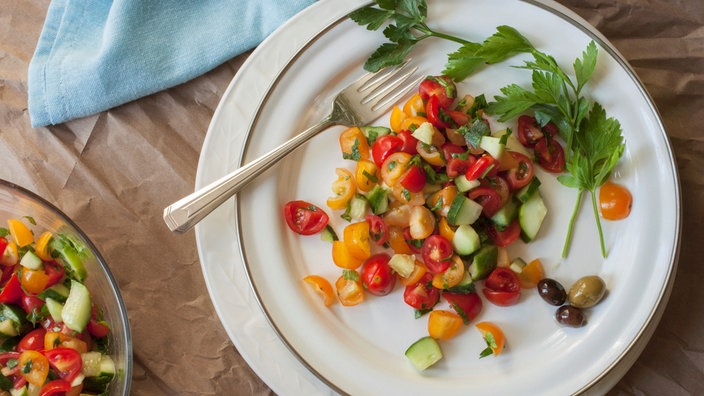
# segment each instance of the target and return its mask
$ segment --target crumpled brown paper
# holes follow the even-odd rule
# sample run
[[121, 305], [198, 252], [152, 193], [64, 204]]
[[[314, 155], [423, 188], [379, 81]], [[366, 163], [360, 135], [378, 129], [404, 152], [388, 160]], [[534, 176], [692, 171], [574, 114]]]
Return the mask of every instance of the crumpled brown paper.
[[[192, 191], [199, 153], [210, 119], [229, 82], [248, 55], [239, 56], [207, 74], [188, 83], [100, 114], [49, 128], [31, 129], [27, 112], [27, 68], [42, 26], [49, 0], [30, 0], [4, 3], [0, 18], [0, 176], [40, 194], [69, 214], [100, 248], [121, 288], [131, 320], [135, 363], [132, 390], [134, 395], [267, 395], [272, 393], [241, 358], [216, 317], [202, 277], [193, 233], [174, 236], [164, 225], [161, 214], [164, 207]], [[704, 288], [700, 286], [704, 275], [704, 172], [704, 26], [704, 2], [697, 0], [623, 0], [563, 0], [559, 1], [592, 23], [625, 55], [649, 91], [661, 113], [677, 159], [681, 182], [683, 215], [682, 245], [677, 276], [670, 301], [658, 328], [639, 360], [609, 394], [618, 395], [673, 395], [704, 394]]]

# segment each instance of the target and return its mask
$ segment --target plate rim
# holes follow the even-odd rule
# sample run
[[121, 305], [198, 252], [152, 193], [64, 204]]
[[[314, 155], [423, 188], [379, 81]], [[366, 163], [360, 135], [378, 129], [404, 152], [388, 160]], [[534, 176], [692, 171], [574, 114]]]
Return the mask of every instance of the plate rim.
[[[655, 116], [672, 168], [672, 176], [675, 187], [676, 209], [675, 234], [673, 238], [673, 247], [670, 253], [671, 259], [665, 280], [656, 300], [657, 303], [635, 337], [623, 351], [601, 374], [583, 387], [577, 393], [589, 391], [607, 379], [614, 384], [626, 371], [614, 378], [609, 378], [616, 367], [628, 361], [628, 369], [641, 353], [654, 331], [667, 304], [675, 277], [679, 256], [681, 225], [681, 186], [672, 146], [666, 133], [661, 117], [653, 100], [644, 85], [628, 62], [610, 42], [585, 20], [562, 5], [551, 0], [517, 0], [537, 6], [560, 17], [582, 31], [600, 44], [623, 69], [631, 79]], [[276, 334], [278, 338], [302, 365], [330, 388], [338, 392], [345, 393], [321, 375], [303, 359], [289, 343], [274, 322], [263, 304], [251, 277], [247, 264], [247, 259], [242, 240], [242, 231], [240, 221], [241, 207], [239, 199], [235, 199], [235, 219], [237, 242], [240, 247], [240, 255], [250, 288], [250, 292], [254, 293], [259, 308], [263, 313], [267, 322]], [[346, 14], [335, 21], [323, 27], [310, 39], [309, 43], [298, 49], [293, 56], [280, 67], [265, 95], [251, 119], [250, 129], [255, 128], [263, 105], [268, 101], [270, 95], [283, 75], [310, 44], [322, 36], [333, 26], [345, 20]], [[205, 147], [223, 104], [242, 73], [238, 72], [231, 82], [217, 108], [206, 137]], [[299, 13], [295, 18], [277, 30], [275, 34], [285, 31], [290, 25], [317, 9], [314, 5]], [[247, 152], [251, 135], [247, 134], [236, 165], [241, 164]], [[200, 250], [201, 227], [196, 225], [197, 242], [199, 242], [199, 254], [204, 275], [207, 273], [207, 267]], [[266, 49], [269, 41], [268, 38], [251, 56], [243, 66], [258, 54]], [[202, 184], [203, 176], [201, 172], [202, 156], [199, 162], [196, 185]], [[349, 2], [359, 7], [371, 3], [362, 0]], [[215, 306], [214, 292], [208, 283], [208, 289]], [[330, 3], [330, 1], [318, 1], [317, 4]], [[253, 362], [248, 361], [251, 367]]]

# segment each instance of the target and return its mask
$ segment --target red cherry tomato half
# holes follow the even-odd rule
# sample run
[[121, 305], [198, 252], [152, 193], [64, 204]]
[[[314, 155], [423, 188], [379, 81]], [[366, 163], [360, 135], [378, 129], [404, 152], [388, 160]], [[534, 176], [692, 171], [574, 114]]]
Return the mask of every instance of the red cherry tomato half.
[[318, 233], [327, 225], [329, 218], [327, 214], [321, 209], [315, 205], [301, 200], [288, 202], [284, 207], [284, 214], [285, 220], [290, 229], [295, 232], [302, 235], [310, 235]]
[[33, 312], [40, 312], [42, 307], [45, 305], [44, 301], [37, 297], [25, 294], [21, 298], [21, 306], [27, 314], [31, 314]]
[[498, 210], [501, 206], [501, 198], [498, 192], [493, 188], [486, 186], [481, 186], [470, 190], [469, 195], [468, 193], [469, 198], [480, 204], [483, 208], [482, 213], [488, 217], [492, 217]]
[[423, 310], [421, 311], [429, 310], [435, 306], [439, 300], [440, 296], [440, 291], [432, 286], [432, 281], [433, 275], [427, 272], [417, 283], [406, 286], [404, 293], [404, 301], [410, 306], [418, 310]]
[[521, 231], [520, 222], [516, 219], [507, 226], [502, 230], [497, 229], [497, 227], [493, 224], [488, 227], [487, 232], [490, 239], [496, 246], [504, 247], [508, 246], [519, 238]]
[[424, 240], [421, 250], [421, 254], [424, 262], [429, 271], [434, 274], [441, 273], [448, 269], [452, 262], [452, 257], [454, 253], [452, 243], [446, 238], [440, 235], [432, 235]]
[[47, 350], [43, 352], [49, 362], [50, 366], [54, 368], [58, 374], [60, 378], [70, 383], [81, 372], [82, 366], [82, 361], [81, 354], [76, 350], [72, 348], [59, 347]]
[[520, 281], [515, 273], [508, 268], [502, 267], [498, 267], [491, 272], [485, 283], [486, 287], [496, 291], [513, 292], [520, 292], [521, 288]]
[[402, 175], [399, 181], [402, 186], [409, 191], [415, 193], [421, 192], [425, 186], [426, 182], [426, 176], [425, 172], [421, 167], [417, 165], [413, 165], [408, 168], [404, 175]]
[[494, 304], [498, 306], [508, 306], [515, 305], [519, 301], [520, 297], [520, 292], [508, 292], [496, 291], [485, 287], [482, 291], [487, 300]]
[[562, 173], [565, 169], [565, 156], [564, 151], [559, 142], [551, 138], [544, 138], [537, 142], [534, 149], [537, 162], [541, 166], [547, 171], [555, 173]]
[[392, 135], [385, 135], [378, 138], [377, 139], [372, 146], [372, 158], [377, 166], [381, 167], [388, 156], [396, 152], [401, 151], [404, 143], [398, 136]]
[[518, 166], [508, 170], [506, 176], [506, 180], [508, 183], [511, 190], [514, 191], [521, 189], [530, 183], [534, 176], [534, 166], [532, 161], [524, 154], [512, 151], [507, 152], [518, 162]]
[[523, 115], [518, 118], [518, 133], [517, 133], [519, 141], [526, 147], [533, 148], [541, 139], [547, 135], [551, 137], [555, 136], [558, 131], [556, 125], [550, 122], [541, 128], [534, 116]]
[[396, 277], [393, 271], [389, 265], [390, 256], [385, 253], [380, 253], [372, 256], [366, 260], [363, 264], [361, 272], [361, 279], [364, 286], [369, 292], [375, 295], [381, 296], [389, 294], [393, 289], [396, 279]]
[[48, 277], [46, 288], [47, 288], [59, 282], [63, 277], [65, 272], [61, 265], [54, 261], [44, 262], [44, 269]]
[[511, 197], [509, 184], [507, 182], [504, 178], [500, 176], [495, 177], [487, 178], [482, 181], [482, 185], [488, 186], [495, 190], [498, 193], [500, 202], [499, 204], [499, 208], [504, 206], [508, 201]]
[[17, 272], [13, 272], [9, 279], [0, 292], [0, 303], [10, 304], [14, 304], [20, 302], [21, 298], [24, 296], [24, 292], [22, 291], [21, 284], [17, 275]]
[[17, 346], [17, 351], [22, 352], [26, 350], [40, 350], [44, 349], [44, 337], [47, 331], [43, 328], [40, 327], [31, 331], [24, 336], [20, 341]]
[[104, 323], [98, 321], [94, 319], [90, 319], [87, 326], [87, 329], [92, 336], [96, 338], [103, 338], [108, 335], [110, 330], [109, 326]]
[[440, 107], [445, 108], [449, 108], [452, 104], [457, 95], [457, 90], [453, 80], [446, 76], [427, 76], [419, 85], [418, 92], [424, 102], [428, 102], [431, 97], [437, 97]]
[[489, 155], [483, 155], [477, 159], [467, 171], [465, 175], [468, 180], [474, 180], [487, 177], [495, 177], [498, 172], [498, 161]]
[[405, 130], [400, 132], [396, 135], [400, 140], [401, 139], [403, 143], [400, 149], [400, 151], [413, 155], [418, 154], [417, 149], [418, 139], [414, 137], [410, 131]]
[[386, 223], [380, 216], [369, 214], [365, 218], [369, 225], [370, 233], [370, 237], [378, 246], [382, 246], [388, 241], [389, 237], [388, 227]]
[[42, 387], [40, 391], [39, 396], [58, 396], [63, 395], [67, 392], [71, 390], [71, 385], [68, 381], [60, 379], [56, 379], [48, 382]]
[[454, 310], [462, 317], [464, 324], [469, 324], [481, 312], [483, 305], [481, 298], [475, 293], [461, 294], [457, 293], [445, 292], [443, 296]]

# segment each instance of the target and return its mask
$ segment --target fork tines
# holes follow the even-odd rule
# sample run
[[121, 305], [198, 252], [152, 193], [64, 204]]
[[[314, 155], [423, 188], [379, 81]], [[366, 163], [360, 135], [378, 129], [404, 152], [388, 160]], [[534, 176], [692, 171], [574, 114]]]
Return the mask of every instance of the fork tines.
[[377, 102], [371, 108], [375, 111], [386, 106], [391, 102], [396, 101], [405, 94], [422, 80], [423, 76], [407, 81], [418, 69], [418, 66], [411, 66], [411, 59], [408, 59], [398, 66], [384, 69], [376, 73], [369, 73], [360, 81], [362, 82], [357, 91], [361, 93], [369, 90], [369, 94], [363, 98], [362, 103], [366, 104], [378, 98]]

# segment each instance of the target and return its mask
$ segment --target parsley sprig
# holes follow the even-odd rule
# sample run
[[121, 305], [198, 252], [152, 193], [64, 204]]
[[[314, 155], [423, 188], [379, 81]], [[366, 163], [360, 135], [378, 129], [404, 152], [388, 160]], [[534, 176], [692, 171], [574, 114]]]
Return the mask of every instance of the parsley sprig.
[[401, 64], [408, 56], [415, 45], [425, 39], [432, 37], [453, 41], [461, 45], [458, 50], [448, 55], [448, 61], [442, 73], [456, 81], [461, 81], [484, 65], [500, 62], [517, 53], [530, 52], [533, 48], [530, 42], [515, 29], [509, 26], [499, 26], [494, 34], [481, 43], [473, 42], [432, 29], [426, 24], [427, 12], [426, 0], [375, 0], [377, 7], [370, 5], [362, 8], [350, 14], [351, 19], [369, 30], [376, 31], [384, 27], [383, 34], [389, 41], [381, 45], [367, 60], [364, 69], [375, 73], [385, 67]]
[[574, 79], [561, 69], [553, 57], [536, 50], [532, 50], [534, 60], [528, 61], [521, 68], [532, 70], [532, 91], [513, 83], [501, 89], [502, 96], [495, 96], [496, 101], [488, 104], [487, 112], [499, 116], [499, 121], [507, 121], [529, 110], [534, 111], [537, 120], [542, 126], [551, 121], [558, 126], [560, 135], [566, 143], [566, 168], [569, 173], [558, 176], [558, 180], [564, 185], [578, 190], [577, 200], [570, 220], [562, 253], [563, 258], [567, 256], [572, 237], [573, 227], [581, 204], [583, 193], [587, 190], [590, 194], [599, 236], [602, 256], [606, 258], [606, 252], [597, 204], [596, 191], [606, 180], [621, 156], [625, 147], [620, 124], [616, 119], [607, 117], [603, 107], [597, 102], [593, 102], [582, 95], [582, 91], [594, 72], [598, 53], [595, 43], [591, 41], [580, 57], [573, 62]]

